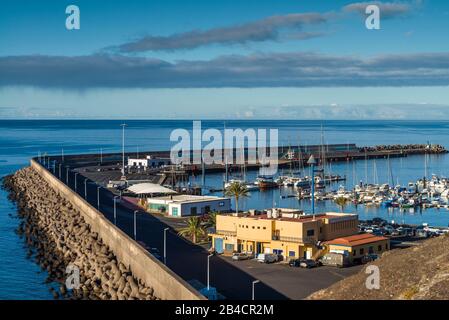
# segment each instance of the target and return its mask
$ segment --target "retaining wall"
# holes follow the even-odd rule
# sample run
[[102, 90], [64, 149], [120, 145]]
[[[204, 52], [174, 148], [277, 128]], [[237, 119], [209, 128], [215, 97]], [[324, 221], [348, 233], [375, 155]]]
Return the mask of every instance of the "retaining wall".
[[103, 241], [114, 253], [121, 262], [129, 266], [134, 276], [144, 281], [146, 285], [154, 288], [154, 295], [161, 299], [172, 300], [205, 300], [206, 298], [197, 291], [189, 284], [158, 260], [152, 256], [141, 246], [106, 218], [97, 210], [71, 189], [58, 179], [45, 168], [32, 158], [31, 166], [58, 192], [79, 209], [86, 222], [90, 225], [92, 230], [98, 233]]

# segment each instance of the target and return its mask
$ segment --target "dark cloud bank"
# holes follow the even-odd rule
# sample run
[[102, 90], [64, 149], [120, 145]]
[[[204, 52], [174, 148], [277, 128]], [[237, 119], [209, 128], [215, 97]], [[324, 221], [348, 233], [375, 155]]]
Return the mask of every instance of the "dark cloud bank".
[[117, 55], [97, 55], [70, 57], [58, 56], [20, 56], [0, 57], [0, 86], [32, 86], [48, 88], [82, 89], [95, 88], [205, 88], [238, 87], [246, 88], [255, 87], [337, 87], [392, 86], [442, 86], [449, 85], [449, 53], [432, 53], [385, 55], [367, 58], [352, 56], [337, 56], [308, 53], [273, 53], [244, 56], [240, 55], [223, 56], [211, 60], [183, 61], [172, 63], [158, 59]]

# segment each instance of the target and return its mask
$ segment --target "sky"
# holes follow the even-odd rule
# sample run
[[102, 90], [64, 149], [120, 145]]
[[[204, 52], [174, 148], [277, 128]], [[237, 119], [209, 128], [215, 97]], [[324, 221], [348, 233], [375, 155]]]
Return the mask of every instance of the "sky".
[[[0, 13], [0, 119], [83, 118], [122, 119], [198, 118], [251, 119], [449, 119], [449, 2], [442, 0], [377, 1], [303, 0], [262, 0], [128, 1], [3, 0]], [[368, 16], [365, 11], [368, 5], [377, 5], [380, 11], [380, 30], [369, 30], [364, 23]], [[66, 29], [66, 7], [75, 4], [80, 11], [80, 29], [72, 30]]]

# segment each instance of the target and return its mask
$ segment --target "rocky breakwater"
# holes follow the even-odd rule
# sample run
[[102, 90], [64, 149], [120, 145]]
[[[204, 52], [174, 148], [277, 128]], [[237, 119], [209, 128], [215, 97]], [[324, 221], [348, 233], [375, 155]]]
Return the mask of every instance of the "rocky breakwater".
[[[153, 289], [146, 286], [134, 277], [130, 269], [119, 261], [116, 257], [84, 220], [79, 211], [68, 201], [62, 197], [53, 189], [47, 183], [34, 169], [28, 167], [18, 171], [13, 175], [5, 177], [3, 183], [4, 188], [8, 190], [10, 199], [17, 203], [19, 216], [22, 220], [17, 231], [24, 239], [29, 248], [28, 256], [34, 259], [49, 275], [47, 281], [59, 283], [59, 290], [51, 289], [54, 298], [79, 299], [157, 299], [153, 294]], [[67, 277], [77, 277], [77, 268], [79, 272], [79, 281], [72, 279], [71, 284], [75, 284], [75, 288], [66, 288]]]

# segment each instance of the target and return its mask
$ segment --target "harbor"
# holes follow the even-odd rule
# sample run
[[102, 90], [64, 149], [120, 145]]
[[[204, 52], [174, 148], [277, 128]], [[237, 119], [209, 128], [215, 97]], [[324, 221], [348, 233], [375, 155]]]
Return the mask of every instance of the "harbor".
[[[142, 147], [136, 148], [136, 138], [130, 135], [125, 148], [126, 180], [122, 180], [122, 146], [119, 139], [113, 139], [115, 148], [99, 148], [100, 143], [93, 141], [87, 146], [36, 146], [25, 155], [23, 164], [31, 157], [47, 168], [49, 172], [96, 208], [100, 209], [110, 221], [114, 222], [114, 203], [120, 196], [137, 201], [128, 205], [123, 201], [117, 201], [117, 223], [129, 236], [133, 237], [133, 213], [138, 201], [145, 200], [146, 193], [138, 188], [139, 184], [157, 185], [175, 191], [179, 196], [153, 196], [153, 201], [146, 201], [145, 206], [158, 203], [156, 208], [161, 208], [160, 202], [164, 200], [168, 210], [164, 212], [149, 212], [144, 215], [142, 206], [136, 216], [138, 242], [158, 259], [162, 259], [163, 246], [162, 239], [164, 228], [169, 228], [168, 266], [187, 281], [195, 277], [202, 285], [195, 284], [195, 288], [205, 286], [204, 260], [207, 254], [207, 248], [201, 251], [194, 244], [188, 244], [175, 233], [184, 227], [194, 202], [197, 214], [215, 208], [234, 211], [236, 206], [235, 199], [224, 194], [226, 179], [229, 184], [234, 180], [250, 183], [249, 197], [239, 199], [239, 210], [243, 212], [262, 211], [278, 208], [287, 208], [300, 214], [310, 214], [312, 204], [310, 190], [312, 179], [316, 182], [315, 211], [319, 213], [327, 212], [337, 216], [340, 212], [359, 215], [357, 230], [378, 237], [388, 237], [392, 247], [413, 246], [428, 238], [435, 237], [447, 229], [448, 214], [444, 206], [441, 188], [435, 186], [445, 184], [447, 154], [442, 144], [404, 144], [400, 147], [396, 144], [381, 144], [382, 147], [362, 147], [377, 144], [354, 144], [360, 154], [358, 159], [333, 160], [323, 156], [334, 147], [331, 143], [320, 144], [315, 155], [317, 162], [314, 172], [305, 159], [311, 154], [291, 152], [294, 148], [284, 138], [284, 153], [279, 153], [283, 164], [276, 175], [270, 178], [260, 173], [258, 166], [240, 165], [228, 166], [227, 180], [225, 166], [214, 170], [201, 165], [190, 171], [171, 165], [163, 154], [159, 157]], [[211, 260], [212, 273], [211, 281], [226, 298], [246, 299], [251, 296], [251, 290], [246, 285], [253, 277], [265, 282], [257, 288], [258, 298], [271, 297], [301, 299], [316, 291], [360, 270], [360, 266], [338, 269], [326, 266], [314, 269], [289, 268], [285, 264], [266, 265], [251, 261], [242, 261], [235, 265], [229, 257], [215, 258]], [[401, 195], [405, 199], [419, 198], [431, 201], [439, 200], [439, 204], [428, 208], [425, 204], [410, 207], [383, 204], [389, 200], [400, 202]], [[231, 289], [229, 281], [220, 279], [218, 269], [239, 276], [239, 293]], [[402, 156], [364, 156], [386, 148], [389, 153], [393, 150], [415, 150], [412, 152], [402, 152]], [[370, 204], [364, 193], [372, 189], [380, 194], [384, 193], [384, 199], [377, 204]], [[194, 268], [175, 262], [187, 258], [196, 260]], [[230, 198], [230, 205], [221, 206], [221, 198]], [[170, 215], [177, 206], [181, 216], [176, 218]], [[429, 186], [426, 191], [420, 183], [425, 176]], [[337, 200], [343, 196], [349, 197], [342, 207]], [[150, 167], [136, 164], [136, 159], [147, 164], [156, 163]], [[315, 276], [323, 280], [319, 283], [307, 281]], [[156, 144], [152, 149], [163, 150], [169, 148]], [[143, 192], [141, 196], [130, 194], [130, 190]], [[151, 132], [140, 132], [139, 136], [155, 134]], [[437, 151], [425, 146], [438, 145]], [[246, 273], [250, 270], [249, 276], [241, 274], [238, 269]], [[58, 291], [59, 284], [50, 284]], [[357, 194], [360, 202], [353, 203]], [[411, 184], [419, 184], [414, 190]], [[197, 196], [205, 197], [198, 202]], [[14, 156], [7, 157], [10, 163]], [[179, 252], [178, 246], [186, 249]], [[262, 182], [262, 189], [256, 182]], [[375, 141], [384, 142], [386, 138]]]

